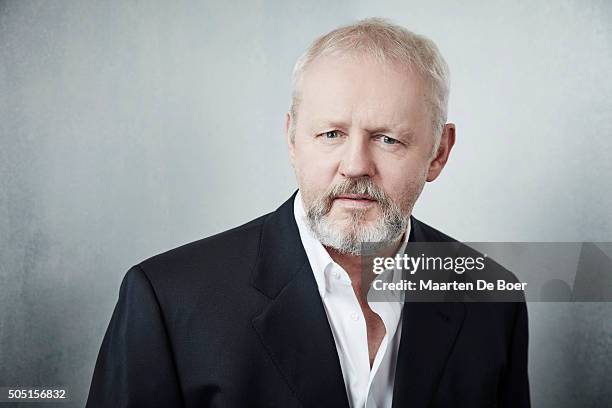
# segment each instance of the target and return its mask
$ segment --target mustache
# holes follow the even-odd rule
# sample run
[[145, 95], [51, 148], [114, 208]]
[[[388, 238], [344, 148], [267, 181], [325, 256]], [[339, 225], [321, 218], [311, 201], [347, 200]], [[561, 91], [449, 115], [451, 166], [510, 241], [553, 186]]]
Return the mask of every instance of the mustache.
[[353, 194], [366, 195], [376, 201], [384, 201], [388, 199], [385, 193], [368, 178], [361, 178], [357, 179], [346, 179], [335, 185], [334, 185], [326, 195], [328, 197], [332, 200], [340, 196], [348, 194]]
[[322, 213], [326, 213], [331, 209], [334, 200], [340, 196], [350, 194], [366, 195], [371, 199], [375, 201], [384, 209], [390, 207], [391, 201], [387, 194], [369, 178], [353, 178], [351, 179], [345, 179], [330, 188], [319, 200], [318, 206]]

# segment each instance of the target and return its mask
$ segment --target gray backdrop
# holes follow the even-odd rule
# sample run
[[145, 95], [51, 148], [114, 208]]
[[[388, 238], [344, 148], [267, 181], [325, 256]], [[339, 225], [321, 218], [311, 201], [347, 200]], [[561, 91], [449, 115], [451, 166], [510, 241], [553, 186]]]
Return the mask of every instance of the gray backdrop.
[[[612, 4], [608, 1], [355, 1], [156, 1], [76, 2], [15, 0], [0, 2], [0, 386], [66, 385], [74, 392], [75, 400], [62, 406], [78, 407], [84, 403], [98, 349], [113, 308], [123, 274], [132, 265], [160, 251], [227, 229], [276, 208], [296, 188], [283, 141], [283, 115], [289, 103], [289, 77], [293, 62], [314, 37], [341, 24], [370, 16], [387, 17], [437, 41], [453, 72], [449, 119], [457, 124], [459, 139], [442, 178], [427, 186], [414, 212], [419, 218], [464, 241], [612, 241], [612, 80]], [[534, 407], [604, 407], [612, 400], [612, 304], [538, 304], [529, 304], [531, 337], [530, 368]]]

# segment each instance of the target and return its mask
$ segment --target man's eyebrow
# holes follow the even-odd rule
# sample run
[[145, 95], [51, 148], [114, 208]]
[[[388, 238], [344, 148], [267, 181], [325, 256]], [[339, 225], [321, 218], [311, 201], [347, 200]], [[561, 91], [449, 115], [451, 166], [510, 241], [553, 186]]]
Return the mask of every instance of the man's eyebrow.
[[329, 120], [322, 120], [315, 122], [315, 127], [318, 129], [329, 128], [346, 129], [350, 126], [346, 123], [341, 121]]

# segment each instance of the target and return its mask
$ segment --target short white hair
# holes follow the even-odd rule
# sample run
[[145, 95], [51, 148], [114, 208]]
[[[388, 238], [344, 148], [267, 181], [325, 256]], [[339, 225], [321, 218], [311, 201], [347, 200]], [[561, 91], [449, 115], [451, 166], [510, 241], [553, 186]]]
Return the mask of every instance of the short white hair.
[[292, 116], [292, 125], [290, 131], [292, 141], [295, 134], [295, 122], [297, 118], [297, 108], [300, 102], [302, 81], [305, 72], [308, 68], [317, 58], [328, 55], [343, 54], [360, 54], [373, 57], [379, 62], [400, 64], [416, 71], [426, 83], [428, 108], [432, 117], [432, 125], [435, 139], [433, 154], [437, 151], [443, 129], [447, 119], [447, 110], [450, 85], [450, 75], [448, 66], [434, 42], [428, 38], [414, 33], [401, 26], [393, 24], [383, 18], [368, 18], [353, 24], [341, 27], [319, 37], [311, 45], [297, 61], [293, 69], [292, 82], [292, 99], [290, 111]]

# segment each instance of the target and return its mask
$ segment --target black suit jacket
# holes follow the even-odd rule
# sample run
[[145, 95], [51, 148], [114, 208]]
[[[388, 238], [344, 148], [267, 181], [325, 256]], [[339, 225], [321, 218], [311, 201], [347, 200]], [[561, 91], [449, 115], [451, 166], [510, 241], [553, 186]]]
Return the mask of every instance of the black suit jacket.
[[[293, 196], [277, 210], [232, 230], [178, 248], [149, 259], [131, 268], [122, 282], [119, 298], [99, 353], [87, 403], [88, 408], [153, 407], [349, 407], [333, 335], [293, 216]], [[525, 303], [456, 303], [405, 303], [402, 317], [403, 321], [393, 399], [393, 407], [508, 407], [517, 408], [530, 406], [527, 372], [527, 315]], [[410, 241], [450, 241], [449, 237], [413, 218]]]

